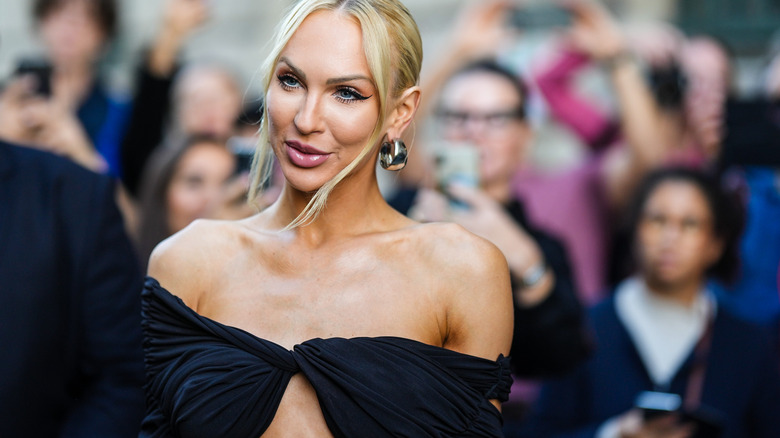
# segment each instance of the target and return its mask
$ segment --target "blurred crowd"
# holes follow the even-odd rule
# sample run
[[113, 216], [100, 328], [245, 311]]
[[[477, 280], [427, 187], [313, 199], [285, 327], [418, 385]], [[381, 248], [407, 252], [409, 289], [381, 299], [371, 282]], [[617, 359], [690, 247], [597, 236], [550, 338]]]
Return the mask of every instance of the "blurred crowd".
[[[575, 0], [523, 7], [517, 2], [488, 0], [464, 4], [441, 47], [428, 54], [422, 77], [423, 101], [415, 123], [408, 166], [382, 188], [392, 206], [419, 221], [452, 221], [496, 244], [507, 258], [517, 303], [516, 324], [529, 324], [527, 339], [515, 339], [512, 352], [516, 384], [504, 411], [506, 436], [689, 437], [780, 437], [780, 292], [780, 51], [768, 54], [762, 95], [748, 100], [736, 94], [734, 56], [726, 43], [708, 35], [688, 35], [666, 21], [627, 27], [598, 1]], [[213, 17], [206, 0], [165, 0], [160, 25], [136, 67], [133, 96], [120, 96], [105, 87], [98, 63], [117, 32], [119, 8], [113, 0], [34, 0], [31, 12], [46, 56], [22, 59], [14, 75], [4, 79], [0, 99], [0, 190], [0, 242], [9, 242], [0, 261], [2, 322], [15, 325], [0, 345], [27, 353], [5, 357], [0, 388], [0, 436], [35, 418], [16, 392], [38, 403], [54, 391], [51, 417], [79, 437], [79, 426], [106, 437], [111, 423], [140, 420], [142, 367], [125, 367], [121, 362], [141, 361], [139, 330], [109, 330], [116, 324], [134, 324], [141, 276], [154, 246], [198, 218], [235, 219], [250, 216], [275, 201], [283, 178], [272, 178], [261, 198], [247, 202], [249, 175], [263, 102], [224, 64], [182, 63], [181, 48]], [[534, 162], [532, 149], [554, 148], [539, 131], [543, 124], [553, 124], [576, 138], [577, 157], [551, 169]], [[552, 40], [521, 72], [512, 56], [523, 43], [527, 28], [547, 25]], [[608, 80], [611, 108], [583, 89], [582, 76], [596, 71]], [[37, 357], [52, 362], [35, 373], [63, 373], [61, 381], [35, 384], [27, 363]], [[37, 329], [49, 312], [63, 312], [62, 321], [43, 333]], [[40, 295], [23, 306], [15, 295], [39, 287]], [[41, 424], [38, 436], [53, 436], [64, 427]], [[108, 418], [104, 429], [85, 427], [94, 415]], [[87, 170], [47, 161], [51, 152]], [[99, 396], [116, 393], [115, 409], [107, 409]], [[89, 184], [104, 185], [110, 196], [99, 199]], [[77, 262], [74, 247], [96, 240]], [[94, 341], [90, 330], [116, 337]], [[61, 356], [37, 354], [38, 349], [60, 352]], [[47, 152], [18, 152], [18, 145]], [[39, 277], [54, 278], [53, 283], [30, 282]], [[73, 292], [63, 303], [52, 297]], [[107, 375], [103, 390], [93, 385]], [[91, 299], [112, 304], [97, 307]], [[95, 396], [92, 407], [80, 405]]]

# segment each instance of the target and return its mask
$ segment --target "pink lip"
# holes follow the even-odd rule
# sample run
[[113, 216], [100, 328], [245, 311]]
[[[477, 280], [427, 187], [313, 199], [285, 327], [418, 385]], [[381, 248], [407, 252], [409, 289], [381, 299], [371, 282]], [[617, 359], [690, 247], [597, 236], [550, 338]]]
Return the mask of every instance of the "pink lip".
[[287, 156], [294, 165], [305, 168], [311, 168], [322, 164], [329, 158], [330, 154], [319, 150], [311, 146], [300, 143], [296, 141], [285, 141]]

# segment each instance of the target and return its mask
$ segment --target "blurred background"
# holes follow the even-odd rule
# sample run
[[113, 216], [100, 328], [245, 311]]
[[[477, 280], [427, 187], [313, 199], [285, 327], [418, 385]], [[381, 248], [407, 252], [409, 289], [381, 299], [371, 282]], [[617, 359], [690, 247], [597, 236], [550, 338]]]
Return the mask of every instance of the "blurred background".
[[[737, 86], [741, 94], [756, 93], [756, 77], [766, 61], [766, 54], [772, 43], [773, 32], [780, 28], [780, 0], [604, 0], [605, 4], [625, 22], [667, 20], [677, 25], [688, 33], [705, 33], [719, 37], [726, 41], [736, 54], [738, 71]], [[275, 24], [291, 0], [211, 0], [212, 19], [189, 41], [185, 51], [185, 59], [200, 59], [217, 60], [233, 66], [247, 79], [251, 79], [265, 52], [265, 43], [272, 34]], [[164, 2], [156, 0], [121, 0], [121, 22], [118, 37], [114, 42], [105, 62], [114, 86], [126, 90], [132, 86], [131, 74], [142, 47], [149, 42], [160, 23]], [[30, 0], [3, 0], [0, 17], [0, 77], [7, 77], [20, 57], [41, 51], [34, 37]], [[469, 0], [406, 0], [407, 4], [417, 20], [422, 32], [428, 62], [432, 59], [431, 53], [440, 44], [458, 8]], [[520, 3], [529, 5], [542, 2], [528, 0]], [[536, 38], [541, 32], [531, 32]], [[780, 39], [775, 35], [775, 47]]]
[[[750, 98], [762, 93], [763, 76], [772, 55], [780, 50], [780, 0], [602, 0], [625, 28], [629, 29], [660, 21], [672, 23], [689, 35], [706, 34], [719, 38], [732, 52], [734, 74], [732, 87], [735, 97]], [[183, 65], [192, 61], [225, 66], [234, 72], [245, 87], [245, 96], [255, 96], [259, 88], [255, 82], [256, 72], [267, 51], [266, 44], [284, 10], [291, 4], [291, 0], [209, 0], [209, 20], [188, 37], [179, 55]], [[148, 49], [162, 25], [165, 3], [157, 0], [120, 0], [118, 33], [101, 59], [101, 77], [108, 90], [117, 95], [133, 96], [137, 69], [144, 51]], [[3, 0], [0, 18], [0, 79], [9, 77], [21, 59], [39, 56], [44, 51], [36, 35], [31, 0]], [[423, 73], [438, 60], [437, 54], [446, 49], [454, 20], [464, 4], [474, 0], [406, 0], [422, 32], [425, 52]], [[534, 143], [546, 142], [550, 147], [532, 149], [533, 161], [542, 168], [552, 169], [565, 167], [582, 159], [577, 140], [555, 125], [547, 125], [544, 103], [536, 102], [531, 96], [530, 118], [539, 131]], [[542, 24], [524, 29], [504, 51], [504, 62], [527, 75], [531, 65], [549, 51], [559, 28]], [[606, 110], [614, 110], [615, 104], [608, 80], [600, 69], [589, 69], [578, 78], [580, 89]], [[538, 0], [524, 0], [516, 3], [530, 7], [546, 3]]]

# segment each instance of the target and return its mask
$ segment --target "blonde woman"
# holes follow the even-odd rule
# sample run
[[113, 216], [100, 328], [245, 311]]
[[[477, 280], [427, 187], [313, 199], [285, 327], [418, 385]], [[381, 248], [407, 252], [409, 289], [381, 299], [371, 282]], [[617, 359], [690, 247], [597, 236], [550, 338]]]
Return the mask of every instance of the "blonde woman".
[[141, 436], [322, 437], [443, 437], [501, 437], [500, 402], [507, 398], [511, 380], [507, 361], [513, 322], [512, 298], [506, 261], [498, 248], [454, 224], [419, 224], [394, 211], [383, 199], [377, 186], [376, 161], [391, 170], [403, 167], [406, 149], [400, 138], [411, 123], [420, 101], [418, 78], [422, 55], [420, 35], [408, 10], [398, 0], [304, 0], [296, 3], [282, 22], [265, 68], [265, 107], [250, 199], [259, 196], [274, 154], [286, 182], [278, 201], [254, 217], [235, 222], [197, 221], [158, 246], [152, 255], [143, 296], [148, 409]]

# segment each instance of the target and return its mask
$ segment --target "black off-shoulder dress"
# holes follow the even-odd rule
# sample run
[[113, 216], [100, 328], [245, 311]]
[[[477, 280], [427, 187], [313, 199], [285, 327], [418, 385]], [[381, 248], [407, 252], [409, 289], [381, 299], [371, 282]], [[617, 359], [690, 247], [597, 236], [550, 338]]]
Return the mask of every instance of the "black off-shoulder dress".
[[312, 339], [297, 345], [291, 350], [237, 328], [224, 325], [198, 314], [168, 292], [155, 279], [147, 278], [142, 295], [146, 383], [147, 413], [142, 428], [141, 437], [260, 437], [271, 422], [289, 381], [294, 374], [302, 372], [315, 390], [327, 424], [334, 437], [501, 437], [502, 417], [490, 399], [506, 400], [511, 386], [509, 359], [501, 355], [493, 361], [398, 337], [377, 337]]

